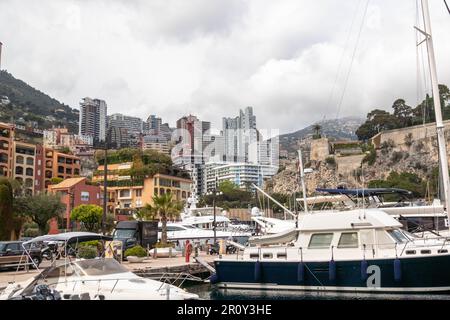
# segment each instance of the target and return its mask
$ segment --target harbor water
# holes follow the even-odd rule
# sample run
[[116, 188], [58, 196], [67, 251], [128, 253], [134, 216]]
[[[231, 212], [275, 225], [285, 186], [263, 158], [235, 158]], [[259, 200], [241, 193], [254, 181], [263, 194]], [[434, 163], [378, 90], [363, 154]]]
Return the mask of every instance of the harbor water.
[[217, 289], [214, 285], [208, 284], [202, 284], [184, 287], [187, 291], [198, 294], [201, 299], [210, 300], [450, 300], [450, 294], [389, 294], [381, 293], [377, 294], [369, 293], [352, 293], [301, 291], [277, 291], [234, 289]]

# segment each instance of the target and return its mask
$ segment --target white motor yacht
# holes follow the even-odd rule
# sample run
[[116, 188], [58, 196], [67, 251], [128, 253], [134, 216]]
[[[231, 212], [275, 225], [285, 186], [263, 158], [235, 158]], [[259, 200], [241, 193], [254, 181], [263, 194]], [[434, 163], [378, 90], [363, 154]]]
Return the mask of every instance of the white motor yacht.
[[[166, 283], [137, 276], [120, 264], [117, 260], [110, 258], [80, 259], [72, 259], [66, 256], [65, 260], [55, 260], [53, 264], [29, 280], [19, 283], [10, 283], [0, 295], [0, 300], [30, 299], [61, 300], [175, 300], [198, 299], [196, 294], [189, 293], [182, 289]], [[107, 240], [105, 236], [84, 232], [71, 232], [63, 234], [42, 236], [29, 241], [24, 244], [36, 241], [64, 241], [65, 245], [94, 240]]]

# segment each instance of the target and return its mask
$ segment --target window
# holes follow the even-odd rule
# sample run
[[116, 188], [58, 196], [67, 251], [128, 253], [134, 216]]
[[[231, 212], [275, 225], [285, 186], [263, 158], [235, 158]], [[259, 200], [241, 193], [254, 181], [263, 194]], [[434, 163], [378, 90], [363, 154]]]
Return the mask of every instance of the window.
[[4, 153], [0, 153], [0, 162], [3, 163], [8, 163], [8, 154]]
[[277, 258], [280, 259], [281, 258], [286, 259], [287, 257], [286, 253], [277, 253]]
[[135, 191], [136, 197], [142, 197], [142, 189], [138, 189], [136, 190]]
[[19, 175], [23, 175], [23, 167], [17, 166], [15, 169], [15, 173]]
[[9, 149], [9, 145], [8, 143], [4, 141], [0, 141], [0, 149], [3, 150], [7, 150]]
[[266, 259], [272, 259], [273, 258], [273, 254], [271, 253], [263, 253], [263, 258]]
[[26, 175], [29, 176], [33, 176], [34, 174], [34, 172], [32, 168], [26, 168]]
[[329, 248], [331, 244], [333, 237], [333, 233], [324, 233], [320, 234], [313, 234], [311, 237], [310, 242], [308, 248], [312, 249]]
[[7, 247], [7, 249], [9, 249], [13, 251], [19, 251], [20, 249], [20, 247], [18, 243], [10, 243]]
[[81, 201], [89, 201], [89, 192], [82, 191], [81, 194]]
[[129, 198], [130, 196], [130, 190], [128, 189], [124, 189], [126, 190], [120, 190], [119, 193], [119, 197], [124, 198]]
[[395, 240], [395, 242], [399, 243], [403, 243], [408, 241], [408, 238], [399, 230], [391, 230], [387, 231], [391, 237]]
[[19, 164], [23, 164], [24, 162], [24, 157], [22, 156], [17, 156], [16, 159], [16, 163]]
[[358, 246], [358, 233], [356, 232], [350, 232], [348, 233], [342, 233], [340, 239], [339, 238], [338, 248], [357, 248]]
[[34, 165], [34, 159], [31, 157], [27, 157], [26, 162], [27, 165], [32, 165], [30, 166]]

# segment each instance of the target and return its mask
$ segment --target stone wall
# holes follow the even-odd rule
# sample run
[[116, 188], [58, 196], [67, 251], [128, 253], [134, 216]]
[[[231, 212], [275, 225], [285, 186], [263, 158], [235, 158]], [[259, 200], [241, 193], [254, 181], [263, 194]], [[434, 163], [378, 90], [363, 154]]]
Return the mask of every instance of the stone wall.
[[311, 145], [310, 150], [311, 148], [310, 156], [310, 160], [315, 161], [322, 161], [330, 155], [330, 147], [328, 138], [321, 138], [319, 139], [315, 139], [311, 140]]
[[351, 174], [361, 166], [362, 161], [365, 156], [365, 154], [358, 154], [360, 155], [355, 155], [340, 157], [335, 157], [335, 158], [337, 165], [337, 173], [343, 175], [343, 176]]

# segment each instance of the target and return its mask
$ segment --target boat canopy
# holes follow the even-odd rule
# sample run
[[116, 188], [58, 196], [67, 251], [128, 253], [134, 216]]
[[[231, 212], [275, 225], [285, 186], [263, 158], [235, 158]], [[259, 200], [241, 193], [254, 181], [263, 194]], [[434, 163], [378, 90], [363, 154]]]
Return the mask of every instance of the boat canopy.
[[376, 209], [357, 209], [353, 210], [336, 213], [325, 213], [321, 212], [310, 214], [304, 214], [300, 216], [299, 229], [301, 232], [308, 231], [319, 231], [344, 230], [366, 228], [399, 228], [403, 225], [397, 220], [383, 211]]
[[39, 242], [43, 242], [56, 241], [69, 243], [89, 241], [98, 240], [112, 240], [111, 237], [89, 232], [68, 232], [66, 233], [55, 234], [49, 235], [45, 235], [34, 238], [28, 241], [24, 242], [24, 245]]
[[396, 188], [377, 188], [351, 189], [347, 189], [341, 188], [343, 189], [321, 188], [317, 188], [316, 191], [321, 192], [332, 194], [341, 194], [351, 196], [375, 196], [391, 194], [396, 194], [408, 197], [412, 197], [412, 192], [404, 189]]

